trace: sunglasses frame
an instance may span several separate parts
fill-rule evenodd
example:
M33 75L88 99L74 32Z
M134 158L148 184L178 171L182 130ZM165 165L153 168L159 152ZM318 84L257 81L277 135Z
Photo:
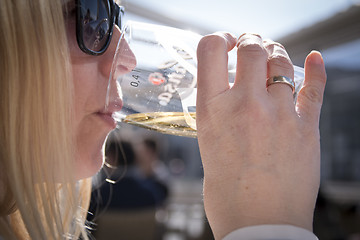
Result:
M76 0L76 36L79 48L85 53L91 55L98 56L103 54L107 49L110 44L113 32L114 26L115 25L117 25L120 29L121 31L122 27L122 22L124 14L124 7L119 5L112 0L108 0L108 2L110 6L110 14L109 18L110 20L110 24L109 28L110 30L107 41L103 48L99 51L94 51L86 47L84 42L83 35L83 28L81 16L81 3L80 5L81 0Z

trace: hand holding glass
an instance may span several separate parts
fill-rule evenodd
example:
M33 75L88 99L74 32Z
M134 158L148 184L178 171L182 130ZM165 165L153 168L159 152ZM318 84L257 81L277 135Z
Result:
M112 98L121 98L123 105L122 109L112 115L116 120L164 133L181 136L196 137L196 119L197 65L196 48L202 36L193 32L162 26L135 22L128 22L119 41L112 66L107 97L107 103L114 101L120 101ZM125 40L136 57L137 67L125 75L122 70L129 54L125 53L130 49L123 47ZM294 102L303 84L304 76L304 70L294 65L294 79L295 83ZM230 87L234 81L236 72L236 48L230 52L228 66Z

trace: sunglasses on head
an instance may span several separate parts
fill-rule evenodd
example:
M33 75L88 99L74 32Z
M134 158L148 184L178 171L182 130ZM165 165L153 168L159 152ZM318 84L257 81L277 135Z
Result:
M76 0L76 29L77 41L80 49L84 52L91 55L100 55L104 53L108 47L110 43L113 32L114 24L116 24L121 30L122 18L124 12L124 8L118 5L112 0Z

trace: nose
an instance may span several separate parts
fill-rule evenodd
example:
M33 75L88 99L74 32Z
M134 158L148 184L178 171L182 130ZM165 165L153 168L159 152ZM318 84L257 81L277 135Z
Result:
M105 57L104 61L100 63L101 72L109 79L107 90L106 103L106 108L112 112L116 107L116 111L120 110L122 103L122 90L119 83L117 81L121 76L131 71L135 68L136 64L136 59L134 54L131 50L129 46L124 37L124 34L122 34L117 26L114 28L113 37L111 42L104 56ZM116 106L115 108L110 106ZM113 108L113 110L110 109Z
M115 71L118 76L125 74L131 71L135 68L136 64L136 58L134 54L130 48L119 28L115 25L113 33L112 39L108 48L102 57L104 58L100 62L100 71L105 78L109 78L110 72Z

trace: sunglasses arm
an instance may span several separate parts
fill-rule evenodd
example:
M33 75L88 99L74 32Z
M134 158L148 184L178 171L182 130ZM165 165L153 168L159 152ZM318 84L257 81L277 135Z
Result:
M122 20L125 12L125 8L122 6L120 6L116 4L114 4L115 6L114 12L115 14L115 23L121 30L122 28L122 24L123 24Z

